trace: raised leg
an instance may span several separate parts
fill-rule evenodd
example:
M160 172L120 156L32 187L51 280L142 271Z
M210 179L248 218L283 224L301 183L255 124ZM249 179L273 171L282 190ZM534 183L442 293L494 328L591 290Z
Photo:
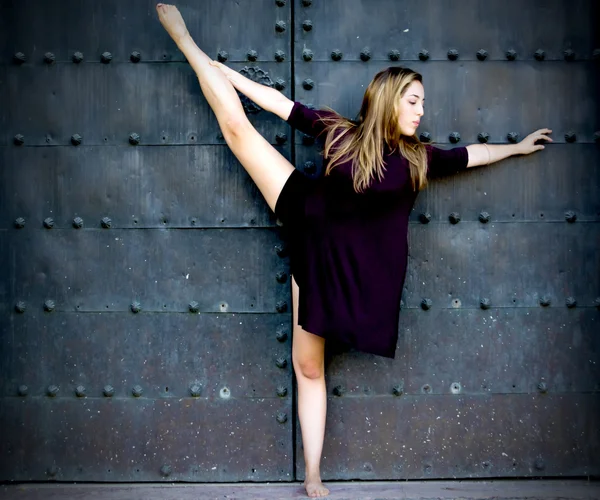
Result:
M324 438L326 415L326 388L324 374L324 350L325 342L323 338L303 330L298 324L298 310L299 288L296 282L292 277L293 325L293 338L292 355L298 390L298 412L301 429L305 463L305 488L309 497L322 497L328 495L329 491L321 482L320 471L320 464Z

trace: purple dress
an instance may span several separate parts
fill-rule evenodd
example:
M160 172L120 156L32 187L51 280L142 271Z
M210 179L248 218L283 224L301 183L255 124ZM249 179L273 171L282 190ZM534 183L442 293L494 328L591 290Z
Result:
M312 180L296 169L286 183L277 201L275 212L284 225L290 228L290 259L291 271L299 286L299 324L304 330L327 339L327 345L337 350L353 349L392 358L396 349L401 296L407 267L408 245L408 222L417 194L412 188L408 161L397 152L392 154L387 148L384 152L385 170L383 179L374 181L363 193L355 193L353 185L350 162L339 165L327 176ZM465 146L444 150L428 145L428 177L447 175L467 168L468 154ZM296 101L287 122L293 127L316 138L324 139L325 126L319 119L326 111L312 110Z

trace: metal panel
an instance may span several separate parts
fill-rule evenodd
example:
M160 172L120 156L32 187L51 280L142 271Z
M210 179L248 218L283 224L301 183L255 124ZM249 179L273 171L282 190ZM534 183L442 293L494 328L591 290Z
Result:
M57 397L75 398L77 386L84 386L87 397L102 398L105 385L113 386L115 397L131 397L133 386L140 385L143 391L143 398L189 398L191 386L199 385L202 398L218 398L223 390L232 398L276 397L281 386L291 395L291 363L288 341L278 341L277 334L290 336L290 315L254 314L188 314L142 313L138 315L117 313L61 314L48 313L32 307L22 314L12 312L9 328L2 333L3 348L0 352L0 362L4 375L0 383L0 393L5 396L18 396L20 386L25 385L29 396L45 396L49 385L56 385L59 390Z
M0 148L0 164L5 165L0 171L0 227L12 227L15 218L22 217L26 219L26 231L43 227L43 221L51 216L55 228L72 228L74 216L82 217L85 228L100 228L102 218L110 217L112 228L183 227L250 227L275 225L275 218L252 180L226 146L155 147L81 147L76 148L50 148L16 147Z
M169 64L86 64L82 66L62 63L46 67L39 65L10 66L7 70L7 93L1 102L9 118L10 127L3 130L2 144L12 144L14 135L23 134L25 145L71 145L72 134L79 134L82 138L81 145L129 145L130 134L138 133L140 145L191 144L223 144L216 118L202 95L198 80L192 68L185 63ZM290 128L283 122L276 123L271 114L263 113L249 115L252 121L261 134L274 144L277 132L287 132ZM289 90L290 66L274 63L262 63L253 67L268 73L263 81L274 84L280 78ZM235 65L240 71L246 65Z
M57 62L70 62L74 51L83 52L85 62L99 63L101 54L106 51L112 52L113 62L129 61L131 52L135 50L140 51L142 62L155 61L183 61L183 56L158 21L155 8L157 2L150 0L138 0L124 3L118 0L105 0L101 3L72 0L62 0L58 3L34 0L3 0L4 13L0 27L0 34L6 30L10 33L0 46L1 51L8 59L17 51L24 52L29 63L40 63L47 51L54 52ZM274 60L275 50L280 49L286 52L289 60L291 11L289 4L279 8L274 0L201 1L188 0L177 3L191 34L206 53L215 58L219 50L226 50L230 60L246 61L248 50L257 50L259 60ZM276 31L276 21L285 21L287 28L284 32ZM246 23L251 24L251 29L243 28Z
M297 45L313 51L315 61L331 61L331 52L338 48L343 54L342 61L359 61L363 50L368 47L371 59L387 61L392 50L398 51L393 55L401 60L416 60L423 49L427 50L431 61L446 60L449 49L456 49L460 60L477 60L477 50L487 49L489 59L505 59L507 49L516 50L518 60L533 60L537 49L545 50L545 60L564 60L564 49L574 50L576 60L592 60L592 50L600 45L596 21L600 14L597 3L584 0L565 1L561 0L529 0L525 2L518 0L491 1L469 0L452 1L426 0L405 0L400 3L394 0L334 0L307 2L296 0L296 29ZM303 53L301 49L295 53L297 62L303 59ZM304 29L305 20L312 20L311 30Z
M24 399L6 398L0 408L0 427L12 430L4 433L0 467L1 480L116 481L208 481L213 482L290 480L292 476L292 448L290 419L280 424L283 415L290 416L292 402L288 399L256 398L204 399L200 398L134 399L84 398L76 400L28 397Z
M468 396L459 395L384 397L376 398L344 396L330 400L321 472L325 480L359 479L364 480L492 477L584 476L595 475L600 469L599 429L596 423L600 405L600 396L584 394L540 395L523 394L517 395ZM298 454L299 477L305 476L301 455Z

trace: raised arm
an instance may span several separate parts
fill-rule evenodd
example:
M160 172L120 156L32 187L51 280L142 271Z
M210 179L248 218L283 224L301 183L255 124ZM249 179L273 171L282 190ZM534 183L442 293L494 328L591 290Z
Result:
M247 78L238 72L217 61L211 61L210 64L220 69L234 87L264 109L275 114L284 120L288 119L294 103L278 91L265 85L253 81Z

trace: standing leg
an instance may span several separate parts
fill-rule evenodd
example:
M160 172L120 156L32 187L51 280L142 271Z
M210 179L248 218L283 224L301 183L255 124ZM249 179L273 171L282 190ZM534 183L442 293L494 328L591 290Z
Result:
M305 463L305 487L309 497L322 497L328 494L329 490L323 486L320 476L320 463L324 438L326 415L326 388L324 374L324 353L325 339L304 330L298 325L298 310L299 288L296 282L292 277L293 325L293 335L292 358L297 381L298 395L298 412L301 429Z

